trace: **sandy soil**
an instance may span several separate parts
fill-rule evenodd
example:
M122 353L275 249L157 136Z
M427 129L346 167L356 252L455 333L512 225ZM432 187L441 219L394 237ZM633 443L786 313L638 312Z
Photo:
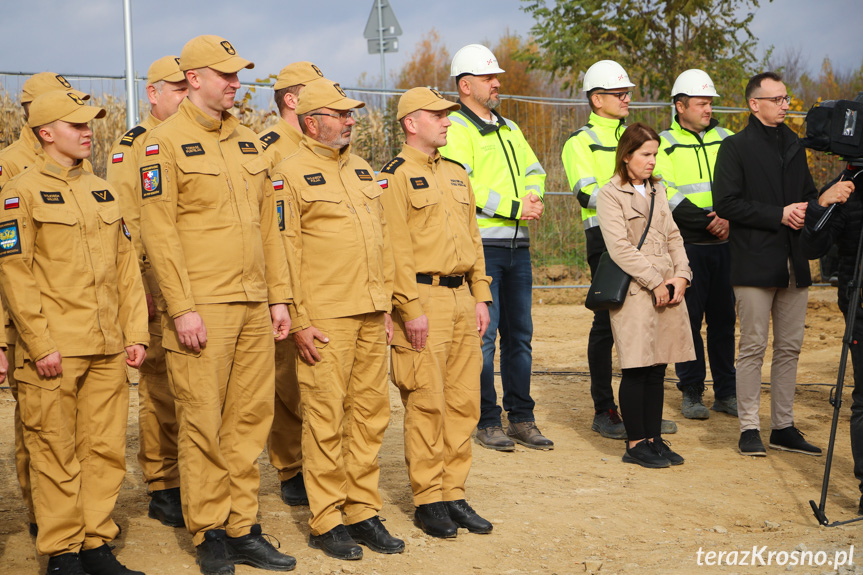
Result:
M792 565L796 557L815 562L855 546L852 565L839 568L838 573L863 573L863 538L859 537L863 522L834 528L819 527L808 503L819 498L825 459L769 450L768 457L757 459L740 456L735 449L739 431L736 418L714 412L708 421L688 421L679 414L680 395L673 383L673 369L668 372L665 417L678 421L679 433L668 437L687 464L666 470L648 470L622 463L623 442L604 439L590 430L592 416L585 350L591 315L576 301L580 295L540 289L535 296L534 383L537 419L543 432L557 443L554 452L538 452L519 447L514 453L496 453L476 446L467 496L474 507L496 525L492 535L461 534L453 541L431 539L413 526L409 484L403 461L401 429L403 410L394 391L391 395L392 421L381 452L383 511L389 530L407 541L405 554L385 557L366 550L362 562L338 562L307 546L307 508L291 508L280 503L276 474L263 455L260 459L262 471L260 520L265 531L280 540L282 550L297 556L300 574L549 574L786 573L837 573L834 564ZM124 532L115 544L121 561L150 575L197 574L191 538L184 530L165 527L146 516L147 498L135 457L137 437L135 416L129 419L128 473L114 515ZM835 289L812 289L799 378L795 421L813 443L827 448L832 408L828 403L829 384L835 383L844 325L835 303ZM0 550L0 574L43 574L47 560L36 555L13 473L12 398L8 390L0 391ZM848 433L850 394L845 394L826 512L831 521L854 518L860 494L852 470ZM760 556L767 563L770 551L777 552L769 566L742 565L707 566L707 551L739 552L753 549L765 547ZM769 429L769 397L762 401L762 429ZM239 575L259 572L249 567L237 566ZM133 415L137 406L137 392L132 388ZM704 399L709 406L713 395L709 389Z

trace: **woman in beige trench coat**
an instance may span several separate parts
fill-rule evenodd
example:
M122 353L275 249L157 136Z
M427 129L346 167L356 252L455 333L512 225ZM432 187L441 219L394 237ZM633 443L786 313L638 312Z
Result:
M646 124L636 123L626 129L618 144L614 177L597 194L597 217L609 255L620 268L632 277L628 294L621 308L611 311L612 332L623 374L618 395L628 438L623 461L653 468L683 464L683 458L672 450L660 435L666 364L693 360L695 356L687 311L683 296L692 276L681 236L671 214L664 185L652 175L660 139L656 132ZM640 250L636 248L647 223L652 197L654 202L653 214L645 241Z

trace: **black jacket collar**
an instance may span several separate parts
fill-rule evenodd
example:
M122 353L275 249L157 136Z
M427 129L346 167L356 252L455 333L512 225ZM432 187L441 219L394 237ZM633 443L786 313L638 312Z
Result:
M484 136L496 132L505 122L504 118L498 114L493 109L491 112L497 123L495 124L490 124L478 116L459 99L458 102L461 106L461 108L458 112L470 121L476 128L482 136Z

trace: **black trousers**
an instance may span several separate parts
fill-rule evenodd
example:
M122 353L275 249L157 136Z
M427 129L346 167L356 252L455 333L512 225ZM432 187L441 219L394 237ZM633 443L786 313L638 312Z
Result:
M666 369L666 363L652 366L623 369L619 393L620 407L628 440L633 441L660 436L664 395L664 377Z
M589 334L587 352L591 383L591 394L596 412L601 412L616 408L612 386L612 349L614 343L610 320L610 315L608 311L596 311ZM595 275L601 252L587 257L592 277Z
M850 425L851 448L854 465L854 473L860 484L860 490L863 494L863 326L858 318L853 335L855 343L850 346L850 352L854 373L854 388L852 392L852 399Z

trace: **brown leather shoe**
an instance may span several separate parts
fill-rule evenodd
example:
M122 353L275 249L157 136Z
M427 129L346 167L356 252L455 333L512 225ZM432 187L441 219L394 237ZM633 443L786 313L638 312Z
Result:
M515 441L525 446L533 449L550 450L554 448L554 443L546 437L544 437L533 421L528 422L520 422L518 423L510 422L507 430L506 435Z
M515 443L505 435L501 426L493 426L487 428L477 429L475 437L478 444L489 449L500 451L515 451Z

